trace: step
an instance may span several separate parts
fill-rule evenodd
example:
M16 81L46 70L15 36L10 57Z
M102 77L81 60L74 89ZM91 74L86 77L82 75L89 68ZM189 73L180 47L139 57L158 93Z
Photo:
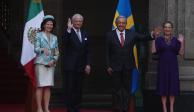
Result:
M96 93L98 94L90 93L84 93L82 97L82 107L99 108L99 107L104 108L110 108L112 104L112 95L110 94L102 94ZM51 98L51 106L54 107L61 107L65 106L65 102L64 93L60 92L62 93L58 92L53 92L53 94Z
M194 105L193 107L194 101L194 92L192 91L181 91L180 95L176 97L174 108L174 111L177 112L194 112ZM145 90L144 93L144 108L145 106L144 111L147 112L162 112L161 109L162 111L162 106L161 102L160 97L156 95L155 91L151 90Z

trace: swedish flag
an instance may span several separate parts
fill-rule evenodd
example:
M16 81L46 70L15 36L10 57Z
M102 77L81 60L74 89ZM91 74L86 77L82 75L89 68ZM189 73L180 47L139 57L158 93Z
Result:
M113 22L113 28L111 29L115 29L116 28L115 19L119 16L123 16L127 18L127 24L126 29L133 30L135 30L134 26L134 22L132 13L131 8L130 0L119 0L116 11L115 16ZM131 92L133 94L135 93L138 87L138 78L139 80L138 76L139 78L138 64L137 49L135 45L133 49L134 54L135 64L136 64L136 68L133 69L132 73Z

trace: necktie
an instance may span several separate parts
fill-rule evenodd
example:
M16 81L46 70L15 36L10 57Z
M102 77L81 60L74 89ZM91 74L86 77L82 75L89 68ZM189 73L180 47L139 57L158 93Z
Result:
M124 38L123 33L120 33L120 42L122 48L124 45Z
M82 42L82 38L81 37L79 28L78 30L77 28L76 33L80 41L81 42Z

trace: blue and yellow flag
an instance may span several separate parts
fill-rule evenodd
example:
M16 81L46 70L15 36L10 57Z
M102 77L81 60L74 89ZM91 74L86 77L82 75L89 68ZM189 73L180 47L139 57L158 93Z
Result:
M126 29L133 30L135 30L134 25L133 14L132 16L131 5L129 1L131 0L119 0L116 11L115 16L113 22L113 28L111 29L115 29L116 28L115 19L119 16L123 16L127 18L127 24ZM138 87L138 78L139 80L138 76L139 78L138 64L137 49L135 45L133 49L134 55L134 56L136 67L133 69L132 74L131 90L131 92L133 95L136 91Z

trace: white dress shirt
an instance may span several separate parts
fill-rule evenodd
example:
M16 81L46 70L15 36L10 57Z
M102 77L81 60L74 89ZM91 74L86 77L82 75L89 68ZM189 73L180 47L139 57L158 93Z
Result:
M123 34L124 39L125 41L125 30L122 32L121 32L117 29L116 30L116 31L118 38L121 44L121 42L120 33L124 33Z

